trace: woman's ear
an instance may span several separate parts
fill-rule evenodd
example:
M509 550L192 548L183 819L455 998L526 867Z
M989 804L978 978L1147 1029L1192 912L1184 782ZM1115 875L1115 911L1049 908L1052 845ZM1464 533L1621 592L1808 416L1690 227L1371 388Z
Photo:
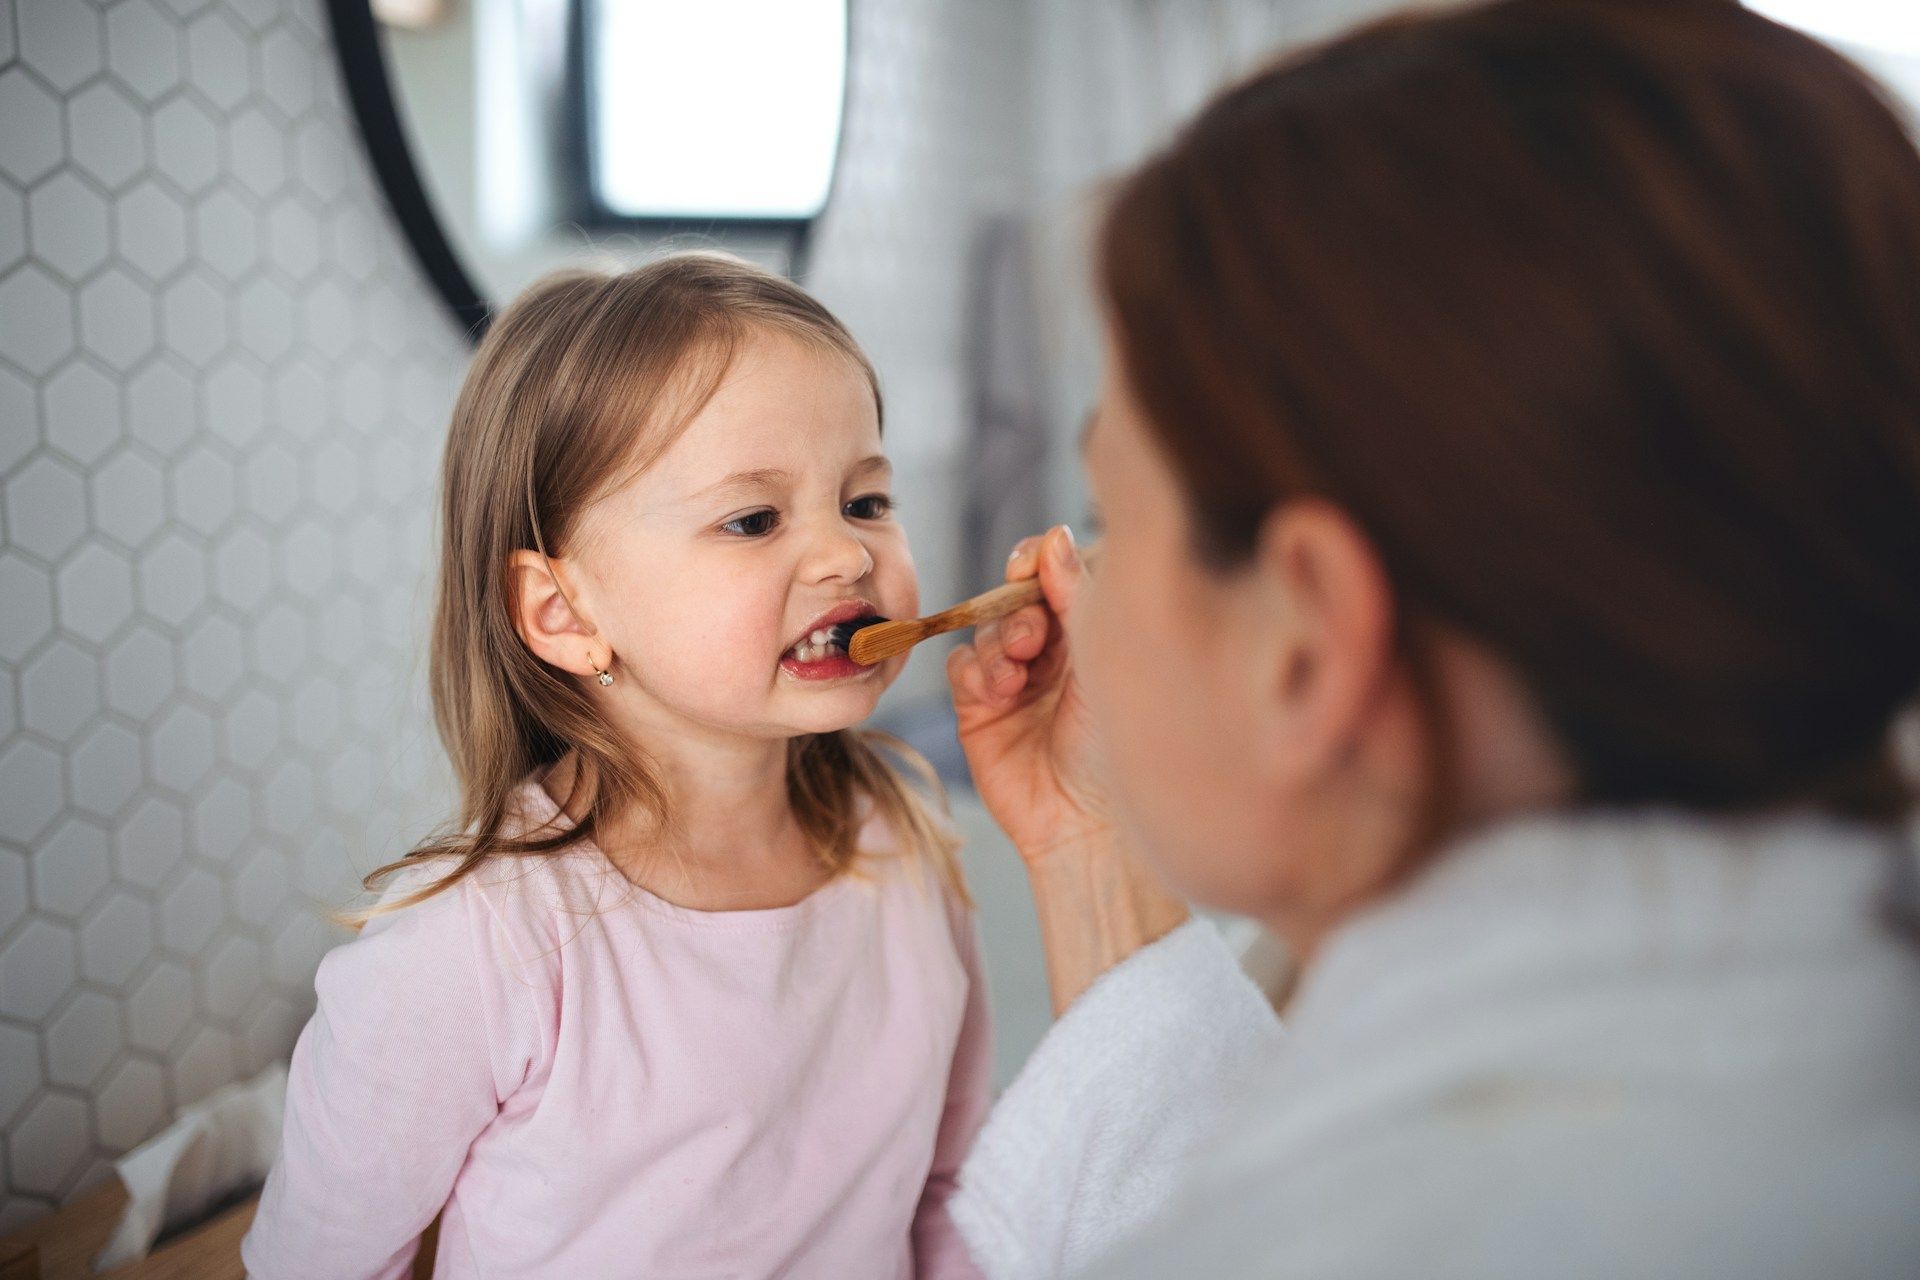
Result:
M1394 618L1393 597L1386 573L1370 540L1342 509L1322 499L1304 498L1281 503L1263 520L1249 582L1259 654L1255 680L1265 758L1295 782L1323 776L1352 758L1383 695L1391 686Z
M548 558L535 551L522 549L510 553L507 571L514 626L531 653L552 666L583 676L610 666L610 656L591 624L575 610L578 594L573 584L560 581L568 573L565 560Z

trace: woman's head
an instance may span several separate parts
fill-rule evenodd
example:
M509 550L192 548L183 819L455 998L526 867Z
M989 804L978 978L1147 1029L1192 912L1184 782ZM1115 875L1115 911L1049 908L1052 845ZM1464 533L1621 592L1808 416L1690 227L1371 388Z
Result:
M687 743L756 739L788 750L789 786L801 824L829 862L847 856L855 793L867 792L909 836L926 830L908 795L850 727L867 716L903 660L873 668L797 660L791 650L823 619L851 611L910 616L918 609L915 569L892 509L877 377L857 344L833 316L792 283L728 256L687 253L621 273L565 271L534 284L495 319L477 353L455 406L444 459L441 568L430 665L435 716L462 790L459 851L474 858L495 847L512 790L527 774L571 755L580 837L617 815L671 823L670 787L659 765Z
M1725 0L1513 0L1466 11L1398 18L1277 66L1228 91L1116 193L1099 263L1113 342L1109 389L1090 444L1096 489L1113 529L1080 644L1106 705L1121 781L1171 756L1194 784L1187 797L1135 786L1140 818L1188 886L1230 905L1271 909L1374 823L1383 841L1415 850L1461 818L1546 799L1736 811L1798 803L1880 819L1907 804L1889 760L1889 725L1920 681L1920 155L1875 86L1836 55ZM1360 897L1407 865L1385 856L1342 889ZM1130 533L1135 510L1151 512L1170 544ZM1129 600L1164 588L1180 607L1151 613Z

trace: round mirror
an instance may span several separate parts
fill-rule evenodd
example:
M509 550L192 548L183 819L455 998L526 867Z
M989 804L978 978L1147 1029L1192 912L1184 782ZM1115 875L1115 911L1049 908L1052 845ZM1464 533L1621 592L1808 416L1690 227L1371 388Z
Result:
M715 244L793 276L804 271L810 231L831 197L846 96L849 28L846 0L417 0L332 0L335 32L356 114L383 183L426 269L463 326L476 338L492 306L552 269L587 258L604 263L640 260L669 242Z

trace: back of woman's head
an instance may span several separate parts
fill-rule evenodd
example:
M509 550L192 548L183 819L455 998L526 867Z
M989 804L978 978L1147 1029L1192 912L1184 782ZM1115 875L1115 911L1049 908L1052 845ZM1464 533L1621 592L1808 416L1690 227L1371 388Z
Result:
M1269 69L1228 92L1118 191L1104 231L1101 272L1124 368L1186 493L1203 561L1224 569L1248 558L1264 514L1291 495L1318 494L1347 509L1371 538L1398 592L1410 659L1428 623L1455 627L1510 663L1558 732L1590 801L1739 809L1789 802L1884 818L1908 802L1890 755L1890 725L1920 687L1920 156L1877 86L1832 51L1723 0L1510 0L1469 10L1392 19Z

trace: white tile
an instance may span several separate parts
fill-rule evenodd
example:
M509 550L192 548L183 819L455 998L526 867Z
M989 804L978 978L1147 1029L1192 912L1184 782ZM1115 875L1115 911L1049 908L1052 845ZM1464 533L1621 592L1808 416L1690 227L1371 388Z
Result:
M226 759L246 770L257 770L280 742L281 714L277 700L258 688L246 690L228 710L223 725L222 740Z
M303 520L294 526L280 546L279 564L282 578L294 591L310 598L317 597L334 581L336 569L334 550L334 535L315 520Z
M315 453L313 463L313 496L320 506L338 515L345 515L357 505L361 496L359 484L360 458L346 443L336 440L328 443Z
M266 98L287 117L298 117L308 110L313 100L313 85L316 69L325 70L292 29L283 26L267 33L260 42L261 88Z
M99 709L100 666L96 657L69 640L58 639L33 657L23 668L20 677L20 699L23 724L48 738L62 743L70 739Z
M164 358L149 363L132 377L127 387L127 421L133 436L163 456L172 455L184 446L198 428L198 411L193 385L183 371Z
M196 248L201 259L229 281L238 280L254 265L258 254L258 231L257 218L231 189L219 187L203 198L193 211Z
M16 11L20 57L32 66L36 74L60 91L72 91L102 70L104 39L100 17L90 6L63 0L20 0Z
M20 66L0 69L0 118L8 121L8 127L0 132L0 171L22 185L33 182L52 170L61 158L61 115L57 101Z
M37 1036L10 1024L0 1023L0 1126L10 1127L13 1119L38 1090L43 1078Z
M0 610L0 659L16 663L42 642L52 629L53 619L52 587L49 574L11 551L0 551L0 599L5 599L6 607Z
M274 280L262 277L247 284L240 293L236 309L237 336L242 345L266 363L276 361L291 349L295 338L294 302L287 291Z
M257 198L264 200L278 193L288 181L287 135L257 107L248 107L236 114L227 129L229 163L232 175Z
M196 366L210 359L226 345L229 333L226 298L210 277L197 271L168 285L161 299L162 335L168 347Z
M243 923L259 930L267 930L285 905L293 876L287 858L274 848L262 848L252 854L232 881L231 889L236 912Z
M194 1006L192 978L186 969L170 961L156 963L127 997L127 1032L129 1042L138 1048L157 1053L167 1052L177 1043L192 1019Z
M241 524L223 533L213 555L215 593L221 599L241 610L251 610L263 600L272 586L272 548L256 530ZM251 507L256 493L252 480L252 464L250 460L242 487Z
M102 1078L122 1047L118 1008L114 1000L95 991L83 990L78 992L47 1028L46 1039L48 1078L51 1083L82 1089L89 1088Z
M113 842L116 875L128 883L150 891L160 888L184 859L186 842L186 817L173 802L150 796L141 799L125 820L115 830Z
M271 410L276 426L284 433L298 440L311 441L331 427L329 387L327 379L310 364L300 363L275 373L271 390Z
M159 468L132 448L122 448L92 474L89 482L95 526L128 549L137 548L159 529L165 514L164 482Z
M340 728L344 698L341 689L323 676L307 678L295 691L291 703L293 735L301 745L315 751L325 750L333 741Z
M354 321L351 303L344 289L331 280L325 280L304 296L302 310L305 339L326 356L339 357L347 351L354 339Z
M190 1037L171 1069L175 1099L179 1106L187 1106L199 1101L218 1088L232 1081L237 1073L234 1041L229 1033L210 1027L203 1027Z
M74 805L83 811L104 819L110 819L120 812L136 794L142 781L141 741L127 728L113 722L102 722L87 732L74 749L69 761L70 794Z
M23 852L8 848L0 848L0 936L11 930L28 911L29 901L27 858ZM5 1117L0 1115L0 1125L4 1125Z
M119 255L149 278L158 281L166 277L185 261L187 250L186 214L178 200L153 180L142 180L134 185L114 203L114 230Z
M205 964L202 977L206 1011L217 1020L233 1024L265 990L265 958L258 944L244 937L232 936L221 942Z
M66 111L71 160L107 190L117 190L131 180L145 165L143 121L138 110L121 89L105 79L88 86L67 100Z
M359 601L350 595L337 593L322 608L320 634L323 651L333 655L337 661L353 662L361 660L359 656L368 643L368 631L365 610Z
M317 220L299 196L288 195L276 201L266 216L266 243L268 261L294 280L307 280L319 265L319 232Z
M216 704L235 687L245 673L246 658L243 634L238 626L228 618L218 614L210 614L195 625L185 638L182 647L183 671L186 687Z
M242 487L244 502L250 512L269 524L281 526L298 515L303 497L299 461L292 451L276 441L268 440L248 458L243 466Z
M199 609L206 597L206 566L204 553L178 533L166 532L140 559L137 574L141 602L144 609L158 619L175 626L181 625Z
M51 1196L63 1193L70 1178L78 1175L87 1160L89 1131L87 1107L75 1098L58 1094L43 1094L30 1106L8 1138L8 1166L13 1189Z
M66 462L43 454L13 474L0 492L4 496L7 537L18 547L51 562L75 546L84 532L86 515L84 488L80 474Z
M281 766L268 781L264 795L264 818L268 829L279 834L289 836L298 834L314 816L314 782L311 770L304 763L289 761Z
M110 252L108 203L105 197L72 172L62 172L33 188L27 196L27 224L30 252L35 260L73 281L79 281L106 260Z
M256 1074L271 1064L288 1058L305 1020L291 1001L282 996L274 995L269 997L256 1012L245 1018L240 1037L241 1071L248 1075Z
M111 872L108 830L85 819L69 817L60 822L51 833L33 849L31 857L32 899L35 910L70 921L78 920L87 907L107 886Z
M250 87L247 49L240 33L223 10L215 9L199 15L188 25L186 36L189 68L195 87L222 110L231 111L245 99Z
M214 119L192 98L184 95L171 98L154 112L149 121L155 167L189 195L205 190L218 174L220 168L217 129Z
M373 763L371 752L350 737L326 764L325 789L328 804L341 814L356 815L365 812L373 797Z
M190 529L209 535L216 533L227 524L234 511L234 470L232 464L211 448L201 446L190 450L173 468L171 473L172 513L176 521Z
M0 279L0 350L7 352L7 358L30 374L43 375L49 372L73 351L75 335L71 297L67 289L41 266L29 262ZM0 130L0 139L14 130ZM4 106L0 106L0 118L5 118Z
M27 457L42 441L34 386L24 376L0 366L0 474L9 470Z
M205 713L192 706L176 705L157 722L149 738L152 776L160 785L181 793L192 791L205 777L213 764L212 726Z
M160 935L165 945L173 951L196 956L216 933L225 912L220 882L208 872L190 864L186 872L160 902Z
M62 627L98 645L110 639L131 616L133 605L132 566L123 554L98 541L91 541L72 554L55 575L57 616Z
M272 606L255 627L251 639L252 664L256 671L275 683L285 683L302 671L307 659L309 626L307 620L291 606L283 603Z
M80 928L78 937L80 973L89 980L120 989L137 975L151 957L154 944L153 911L149 904L125 889L114 888L90 909Z
M27 255L28 247L26 228L26 198L11 185L0 181L0 275L9 271Z
M254 831L252 799L249 792L231 777L221 777L213 783L202 798L193 805L190 820L192 848L197 856L209 863L224 866L247 844Z
M59 814L65 801L60 757L41 744L27 739L16 739L0 750L0 837L24 846L40 835Z
M322 203L331 203L343 194L348 173L349 155L339 130L320 118L314 117L301 123L295 140L296 172L304 187Z
M120 438L121 428L118 389L107 373L84 359L73 360L61 367L43 387L44 429L49 443L82 465L92 464L105 454Z
M242 355L234 355L221 360L211 370L206 381L204 397L206 423L209 429L237 448L242 448L260 437L265 427L266 397L264 379L255 366ZM239 317L243 330L239 337L244 343L246 318L243 312Z
M132 369L155 347L157 302L147 287L116 266L83 286L78 296L81 345L111 368L123 371Z
M175 687L175 643L148 626L141 623L116 643L105 657L105 703L114 711L144 721L168 699Z
M129 1059L116 1068L95 1099L95 1131L98 1141L113 1154L122 1154L142 1144L163 1129L168 1119L165 1078L160 1068L152 1062L140 1059Z
M156 102L179 84L181 68L181 37L172 20L160 12L151 0L121 0L106 15L108 66L119 80L148 102Z
M65 997L75 978L74 941L71 928L34 916L0 950L0 1012L12 1018L31 1021L42 1019Z

